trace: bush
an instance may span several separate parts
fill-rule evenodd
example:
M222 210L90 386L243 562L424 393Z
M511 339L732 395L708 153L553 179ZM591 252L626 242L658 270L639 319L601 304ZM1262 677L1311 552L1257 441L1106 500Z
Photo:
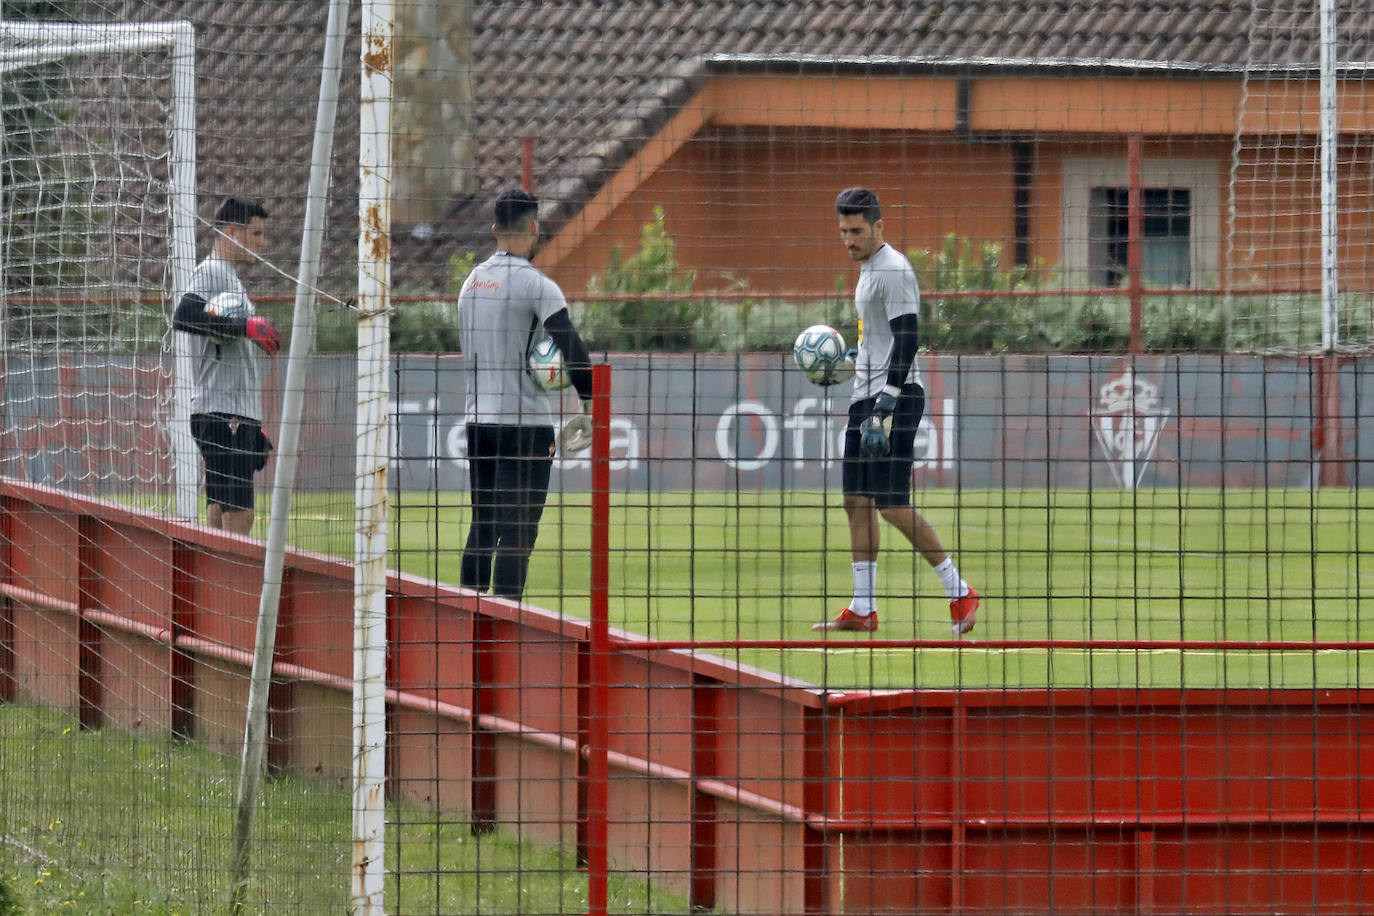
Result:
M593 296L569 304L573 319L591 349L601 351L714 352L788 352L798 331L817 322L837 328L852 346L858 337L849 279L837 274L835 294L805 301L760 299L713 301L709 295L687 298L696 275L678 264L662 207L654 208L654 219L642 227L638 250L627 258L614 249L604 273L590 284ZM922 249L908 252L922 285L921 340L923 348L938 353L1110 353L1128 350L1131 306L1127 295L1041 294L1044 271L1041 264L1002 266L1002 246L950 234L938 252ZM1321 342L1320 302L1315 295L1221 294L1150 290L1143 299L1143 347L1150 352L1245 352L1314 350ZM461 349L454 301L476 258L467 252L449 259L449 302L397 300L391 318L391 346L394 353L447 353ZM345 309L323 308L316 313L316 350L323 352L351 352L356 348L357 313ZM1368 294L1345 294L1339 307L1339 340L1357 346L1374 344L1374 306ZM130 310L122 319L130 325L121 337L152 353L162 344L151 333L165 319ZM262 309L289 336L290 305L268 306ZM595 294L613 294L630 298L596 301Z
M653 220L642 227L638 250L624 260L619 246L612 249L605 272L589 282L589 302L574 302L570 310L575 323L590 349L617 351L685 351L717 349L721 342L718 311L708 300L663 298L664 294L689 293L696 273L677 264L674 240L667 234L663 207L655 206ZM595 302L597 295L648 296Z
M476 264L475 253L467 252L449 258L448 300L412 300L393 295L389 331L391 353L452 353L460 350L460 338L456 299L463 283ZM358 313L354 310L332 307L316 310L315 352L355 352L357 344Z
M802 329L815 324L826 324L839 331L849 347L857 344L857 317L850 299L838 297L801 302L762 299L721 306L717 310L720 333L719 349L723 352L767 352L790 351L796 336Z
M907 253L923 286L921 314L921 343L931 349L958 352L984 352L1036 350L1042 347L1034 311L1036 297L1005 294L1035 290L1041 285L1042 265L1002 267L1002 245L991 242L978 242L950 233L938 253L924 248ZM940 292L976 293L980 295L940 296Z
M0 916L20 916L24 912L22 904L17 893L11 886L8 879L0 875Z

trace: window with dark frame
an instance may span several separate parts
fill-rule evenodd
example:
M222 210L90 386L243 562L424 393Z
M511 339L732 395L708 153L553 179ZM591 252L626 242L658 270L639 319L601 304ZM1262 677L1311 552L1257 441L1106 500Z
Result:
M1154 288L1187 287L1191 282L1191 228L1192 192L1185 188L1146 188L1141 192L1144 213L1142 247L1142 284ZM1129 189L1125 187L1093 187L1089 199L1089 258L1090 284L1095 287L1122 288L1128 286L1129 228Z

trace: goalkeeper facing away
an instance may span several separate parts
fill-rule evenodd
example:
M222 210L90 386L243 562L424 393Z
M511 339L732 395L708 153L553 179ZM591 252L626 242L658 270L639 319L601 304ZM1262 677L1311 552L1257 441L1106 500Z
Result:
M972 630L981 598L962 578L932 525L910 503L914 437L923 413L925 396L916 362L920 292L910 260L883 241L881 210L876 193L858 186L842 191L835 200L840 237L851 259L861 264L854 298L859 321L859 346L850 356L854 361L854 386L845 435L842 468L842 489L850 536L853 573L853 598L834 620L814 625L813 630L874 632L877 628L876 583L881 517L900 531L938 575L949 599L953 634L960 635Z
M572 324L561 288L530 263L539 238L538 201L525 190L503 191L495 200L493 229L498 250L474 269L463 284L458 301L465 397L465 417L473 518L461 560L460 585L513 600L520 600L548 491L555 448L556 407L553 394L538 387L527 368L530 347L547 333L562 352L565 366L583 407L557 438L565 453L582 451L591 445L592 374L588 350Z

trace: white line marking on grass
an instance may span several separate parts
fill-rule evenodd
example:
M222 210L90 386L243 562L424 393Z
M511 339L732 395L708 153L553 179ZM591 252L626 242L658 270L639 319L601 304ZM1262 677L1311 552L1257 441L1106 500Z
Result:
M1241 654L1314 654L1320 656L1335 656L1347 654L1350 650L1334 649L1319 650L1246 648L1242 649L1196 649L1105 647L1087 649L1076 647L1069 648L1033 647L990 647L971 644L958 647L913 647L899 648L881 647L867 648L860 646L849 648L797 648L780 650L807 654L846 655L865 653L890 655L924 653L940 653L951 654L975 651L990 653L1043 653L1091 655L1098 654L1143 654L1165 656L1177 655L1226 657ZM1361 653L1374 650L1355 650Z

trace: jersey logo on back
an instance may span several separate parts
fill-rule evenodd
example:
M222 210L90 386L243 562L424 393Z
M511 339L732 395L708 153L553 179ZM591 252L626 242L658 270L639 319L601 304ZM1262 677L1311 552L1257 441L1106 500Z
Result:
M490 292L494 292L500 289L501 285L500 281L492 278L479 278L475 275L470 275L467 281L464 283L463 292L467 292L476 289L482 289Z

